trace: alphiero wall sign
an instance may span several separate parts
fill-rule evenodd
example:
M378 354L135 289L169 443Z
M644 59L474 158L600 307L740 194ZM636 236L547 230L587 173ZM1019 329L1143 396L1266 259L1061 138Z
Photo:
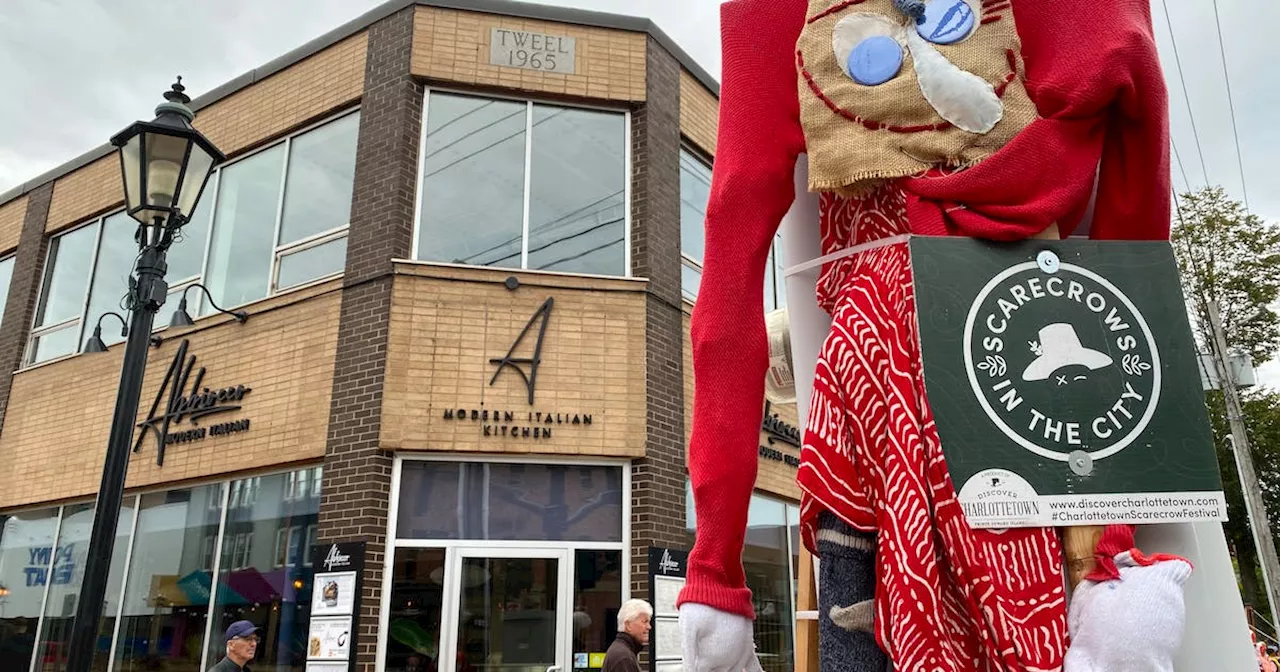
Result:
M1162 242L1033 241L1000 246L969 239L915 237L910 244L927 392L949 468L971 525L982 527L1177 522L1225 519L1226 509L1177 268L1169 244Z
M539 367L543 364L542 354L554 306L554 297L549 297L534 313L503 356L489 359L489 364L494 367L488 386L498 383L501 375L508 369L523 380L530 408L524 409L473 408L461 407L443 409L444 420L477 423L484 437L507 438L527 440L551 440L557 428L590 426L593 422L593 415L589 413L560 411L534 408ZM527 347L526 340L535 324L539 325L530 356L517 356L518 352Z
M240 402L252 389L242 384L216 388L204 386L205 367L195 370L196 355L188 355L189 341L184 339L180 344L154 400L146 420L137 425L140 429L133 450L138 453L147 435L154 435L157 446L157 464L162 466L167 445L171 443L186 443L247 431L251 420L245 418L202 425L204 418L240 410ZM175 425L179 427L188 422L191 428L172 431ZM191 392L183 394L189 382ZM169 398L161 409L167 393Z

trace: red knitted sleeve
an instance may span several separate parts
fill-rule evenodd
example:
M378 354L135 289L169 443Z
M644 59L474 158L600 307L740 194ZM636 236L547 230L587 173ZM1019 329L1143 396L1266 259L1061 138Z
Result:
M794 198L793 178L796 160L805 147L799 112L794 53L808 4L802 0L732 0L722 5L722 79L716 156L706 217L703 274L691 326L695 388L691 439L687 459L697 519L696 542L689 559L686 585L679 598L754 619L754 612L741 561L750 498L756 477L759 434L763 411L767 345L763 313L764 274L771 241Z

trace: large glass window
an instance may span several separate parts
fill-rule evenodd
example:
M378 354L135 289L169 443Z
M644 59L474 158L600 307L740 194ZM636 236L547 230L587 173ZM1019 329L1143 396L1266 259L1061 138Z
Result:
M311 469L298 472L246 479L232 483L232 500L228 502L217 585L212 632L221 634L233 621L248 620L262 628L253 669L278 672L303 670L307 655L307 628L310 618L312 573L302 560L309 551L303 544L308 528L317 524L320 498L318 488L302 497L286 498L286 482L308 475ZM225 648L222 638L212 637L208 646L210 667L224 656ZM277 544L282 532L287 536L283 549Z
M12 277L12 273L15 262L15 257L11 256L0 261L0 324L2 324Z
M225 484L215 484L195 488L142 495L114 658L116 672L142 672L156 668L186 672L199 671L201 647L208 619L212 551L219 529Z
M417 259L465 264L608 275L626 275L627 187L629 178L627 162L628 127L626 114L534 103L491 99L431 91L427 95L420 169Z
M705 240L704 225L711 184L711 167L687 149L682 149L680 157L680 178L682 282L682 292L685 298L691 301L696 299L700 283Z
M626 591L623 550L624 474L620 466L428 461L402 460L395 534L389 551L393 568L385 662L387 672L424 672L438 668L440 656L454 649L460 665L476 670L547 668L559 648L571 646L573 654L585 661L592 652L604 653L617 634L617 612ZM564 641L554 640L556 618L563 616L567 625ZM445 617L443 610L452 598L462 611ZM530 554L512 551L514 542Z
M702 276L705 245L705 224L707 203L710 195L712 170L709 164L692 150L682 148L680 157L681 247L682 273L681 280L683 297L690 301L696 301ZM769 254L764 281L764 310L768 312L785 307L786 303L780 232L775 238Z
M621 542L623 501L618 469L612 467L524 464L444 462L406 462L403 469L398 524L398 537L462 540L523 540Z
M0 515L0 659L7 668L23 671L28 670L36 647L36 638L52 563L60 509L53 508Z
M798 508L777 499L753 493L750 504L743 556L743 562L747 585L751 589L757 617L754 623L754 638L762 668L768 672L792 672L794 668L794 651L796 584L794 576L798 555ZM691 548L697 531L691 486L687 493L686 518L687 542Z
M57 542L54 548L45 604L39 651L41 672L60 672L66 670L73 625L88 556L88 544L94 516L94 505L78 504L64 507ZM99 627L93 666L94 671L106 671L113 629L120 604L120 590L124 575L128 545L132 533L135 499L129 496L122 504L108 577L106 594L102 597L103 613Z
M259 300L275 292L341 273L345 265L347 232L353 186L359 112L352 112L219 168L210 179L199 204L169 250L167 280L171 289L165 311L156 318L157 329L167 325L184 289L202 281L218 305L228 308ZM128 317L123 303L138 251L134 236L136 221L119 211L55 237L50 244L36 319L26 355L30 365L76 353L107 311ZM212 305L198 289L187 293L189 313L202 316L215 312ZM121 326L113 317L103 320L102 339L108 345L124 341ZM0 262L0 273L6 290L13 261Z
M127 496L122 505L106 590L92 669L96 672L199 672L203 661L211 666L224 655L221 631L234 619L245 618L262 627L263 639L252 667L271 672L304 672L312 574L308 555L315 538L320 491L320 467L283 474L261 476L193 488ZM94 510L91 502L51 509L0 515L0 670L64 672L86 560ZM284 496L287 480L304 484L290 500Z

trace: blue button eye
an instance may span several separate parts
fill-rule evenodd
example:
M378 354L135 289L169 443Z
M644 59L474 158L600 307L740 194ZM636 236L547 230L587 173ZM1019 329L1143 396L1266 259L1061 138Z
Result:
M972 8L966 0L933 0L926 5L924 21L916 25L917 33L924 39L935 44L948 45L961 41L971 34L975 26L976 18Z
M866 86L873 86L881 84L895 77L900 70L903 63L903 53L901 45L892 37L881 35L875 35L860 41L850 54L847 64L847 70L853 81Z

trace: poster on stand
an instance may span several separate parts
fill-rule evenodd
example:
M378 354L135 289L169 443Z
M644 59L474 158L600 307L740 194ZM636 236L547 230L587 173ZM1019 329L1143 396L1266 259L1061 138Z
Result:
M654 611L650 636L650 672L663 672L682 669L682 633L679 624L676 600L686 581L688 551L670 548L650 547L649 553L648 572L650 600Z
M358 618L364 574L365 542L341 542L311 546L312 565L315 569L307 647L307 672L355 672L357 661Z
M308 652L308 660L348 661L350 657L352 632L352 617L327 617L317 618L313 617L310 621Z
M312 616L326 616L349 615L354 614L354 605L356 578L356 572L341 572L337 573L315 573L311 612Z
M1075 240L996 243L957 237L912 237L910 251L927 396L951 476L970 525L985 528L1225 521L1226 508L1198 367L1200 362L1190 328L1176 263L1170 243Z

